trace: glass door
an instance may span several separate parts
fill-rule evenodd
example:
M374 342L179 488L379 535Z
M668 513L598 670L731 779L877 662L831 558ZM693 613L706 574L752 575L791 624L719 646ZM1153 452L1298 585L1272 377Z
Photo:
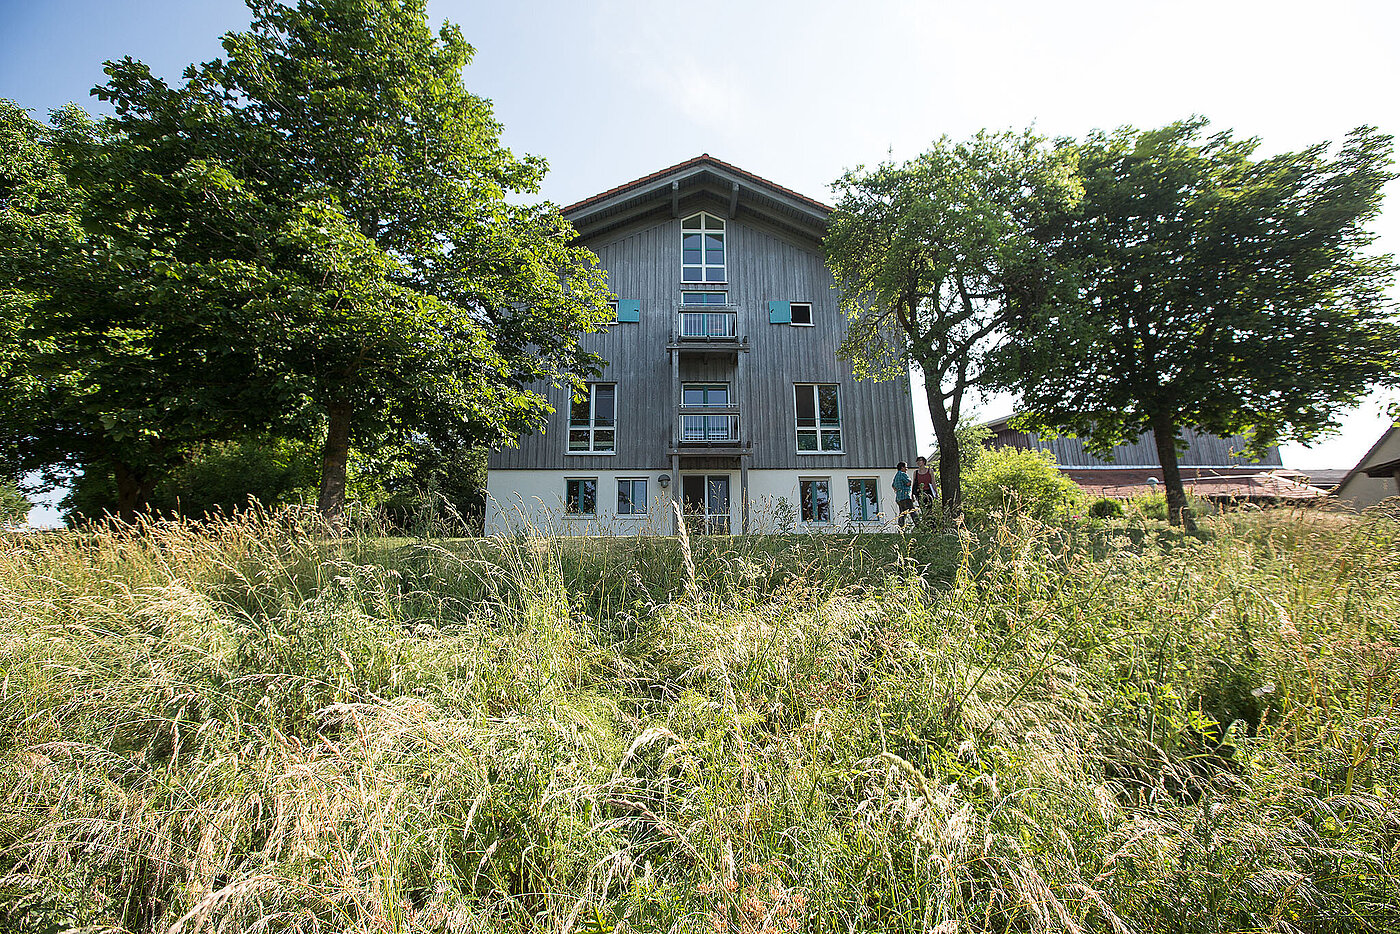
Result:
M718 534L730 534L730 479L728 475L710 475L688 474L682 476L682 496L687 530L693 533Z

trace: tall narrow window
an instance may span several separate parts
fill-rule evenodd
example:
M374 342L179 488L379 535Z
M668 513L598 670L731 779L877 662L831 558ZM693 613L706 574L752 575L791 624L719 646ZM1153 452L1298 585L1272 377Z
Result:
M833 384L795 384L795 412L797 452L802 453L843 452L838 385Z
M811 478L799 480L802 521L812 523L830 523L831 517L830 478Z
M682 222L682 282L726 282L725 225L724 220L703 212L686 218Z
M850 517L852 521L861 522L877 521L879 512L879 501L878 484L876 478L852 478L848 482Z
M613 453L615 449L615 430L616 384L608 383L594 383L588 385L586 394L573 397L570 410L568 449L570 453Z

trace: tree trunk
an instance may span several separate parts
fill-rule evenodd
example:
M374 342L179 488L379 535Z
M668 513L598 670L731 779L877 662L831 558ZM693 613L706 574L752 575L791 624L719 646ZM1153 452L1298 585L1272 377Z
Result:
M136 521L137 514L146 508L148 495L147 478L139 474L123 463L118 462L113 465L117 485L118 499L118 517L124 523L131 524Z
M961 459L956 432L956 422L951 419L944 407L940 391L928 383L927 376L925 385L927 401L939 451L939 484L940 500L946 519L955 520L961 513Z
M1177 428L1169 414L1152 415L1152 427L1159 460L1163 473L1169 523L1173 525L1183 525L1187 531L1195 531L1195 524L1189 510L1179 467L1176 443Z
M324 447L318 508L323 517L338 526L344 514L347 468L352 407L348 399L340 398L331 402L327 409L328 421L328 435Z

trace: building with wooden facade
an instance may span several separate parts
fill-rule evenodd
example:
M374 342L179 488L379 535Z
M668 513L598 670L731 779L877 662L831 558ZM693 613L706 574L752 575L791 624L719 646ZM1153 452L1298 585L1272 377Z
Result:
M558 388L547 391L554 411L542 429L490 457L486 532L504 533L527 526L556 534L670 534L674 529L672 502L681 503L691 529L715 533L889 529L896 512L890 485L897 461L912 461L915 449L912 401L907 383L858 380L837 353L847 325L821 245L831 208L705 154L564 208L584 244L598 256L617 297L616 320L605 332L583 335L583 346L609 362L582 398Z
M1262 459L1254 460L1244 453L1246 442L1242 436L1222 437L1184 429L1182 435L1186 445L1179 455L1179 470L1189 494L1215 501L1286 502L1318 501L1326 497L1325 491L1309 485L1301 474L1283 470L1279 448L1271 446ZM1005 417L985 424L993 433L988 446L1047 451L1063 473L1092 495L1126 499L1155 492L1164 479L1152 436L1146 433L1130 443L1115 446L1106 459L1090 453L1082 439L1071 437L1042 437L1034 433L1016 430Z

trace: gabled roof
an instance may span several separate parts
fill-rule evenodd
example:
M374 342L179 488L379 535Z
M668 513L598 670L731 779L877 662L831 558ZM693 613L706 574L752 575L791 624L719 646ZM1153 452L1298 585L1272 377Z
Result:
M705 153L693 158L626 183L564 207L561 211L583 237L593 237L641 220L679 216L704 209L728 218L747 216L758 217L792 234L820 240L833 208Z
M1336 490L1339 494L1343 487L1359 474L1364 473L1369 461L1376 455L1393 435L1400 431L1400 424L1394 424L1388 428L1362 458L1347 473L1337 485Z

